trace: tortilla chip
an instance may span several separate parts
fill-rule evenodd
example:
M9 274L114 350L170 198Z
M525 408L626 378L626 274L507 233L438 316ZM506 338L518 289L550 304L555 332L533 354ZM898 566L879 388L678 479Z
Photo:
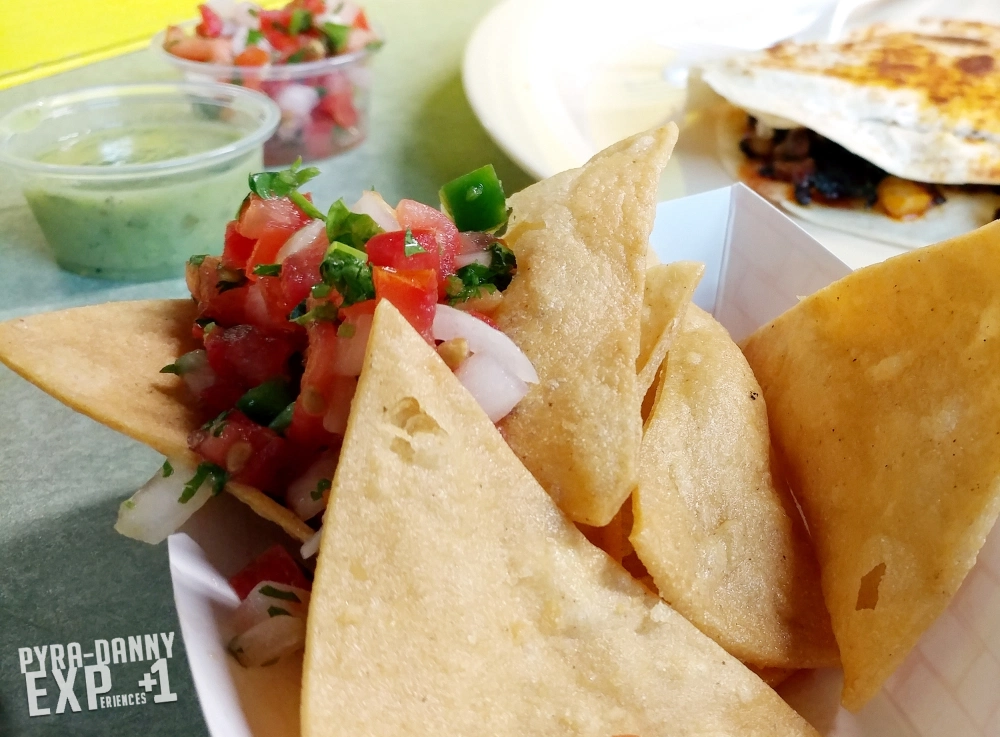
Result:
M820 586L818 566L803 524L786 486L771 475L768 418L759 387L744 357L723 326L695 305L690 305L664 366L659 393L644 432L638 488L633 496L634 525L630 538L641 561L653 577L662 598L739 660L762 667L803 668L837 664L837 651Z
M776 688L798 671L794 669L772 668L758 668L751 665L746 666L771 688Z
M639 390L644 396L653 383L660 366L665 358L693 294L704 273L705 267L702 263L690 261L681 261L668 264L652 266L646 270L641 326L639 358L637 364Z
M495 316L498 326L513 339L535 366L541 380L500 424L511 447L564 511L574 520L599 527L608 523L634 487L641 434L640 404L642 399L636 376L647 246L654 219L659 174L667 162L677 136L676 126L672 125L632 137L598 154L583 168L562 173L534 185L509 198L513 212L505 240L517 256L518 270Z
M151 300L102 304L19 318L0 324L0 362L69 407L164 454L196 466L201 459L187 447L187 435L201 423L179 376L158 373L181 354L199 347L189 333L197 312L192 300ZM314 532L290 511L255 488L230 481L226 490L300 541L307 541Z
M438 356L387 301L378 308L327 511L308 620L302 704L303 737L342 735L583 735L816 735L814 731L759 679L639 585L567 521L505 443L499 432Z
M875 693L946 606L969 571L1000 510L1000 262L1000 224L993 224L957 239L906 254L856 272L809 297L750 337L743 348L766 397L774 441L816 544L824 590L845 669L844 706L857 710Z

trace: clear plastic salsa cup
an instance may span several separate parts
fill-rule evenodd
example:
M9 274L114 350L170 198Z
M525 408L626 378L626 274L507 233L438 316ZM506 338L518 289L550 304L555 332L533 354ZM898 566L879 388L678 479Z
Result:
M184 262L190 255L218 251L226 223L234 216L233 205L245 196L248 174L262 169L262 145L278 126L281 114L276 104L262 94L229 85L181 82L97 87L46 98L15 109L0 119L0 168L16 174L27 201L60 267L79 274L108 279L144 281L183 276Z
M370 61L378 45L315 61L255 66L240 66L193 61L176 56L164 49L165 31L152 40L151 48L184 74L186 79L197 81L214 80L265 92L281 108L281 124L265 145L264 156L265 166L276 167L290 164L300 157L305 161L327 158L358 146L367 136L371 81Z

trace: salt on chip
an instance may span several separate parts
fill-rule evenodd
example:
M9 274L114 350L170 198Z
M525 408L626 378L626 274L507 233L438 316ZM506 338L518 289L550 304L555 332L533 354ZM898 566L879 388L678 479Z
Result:
M759 679L636 582L569 523L505 443L500 433L437 355L387 301L376 309L370 342L326 512L308 620L301 719L303 737L374 735L563 735L605 737L612 735L816 735L815 731Z
M640 349L637 364L639 390L644 396L651 386L677 332L693 294L706 269L703 263L690 261L680 261L650 266L646 272L640 338Z
M151 300L102 304L19 318L0 324L0 362L69 407L168 456L195 466L202 460L187 446L187 435L201 424L182 381L176 375L159 373L162 367L173 362L179 355L199 347L189 332L197 313L192 300ZM289 534L304 543L314 533L295 514L253 487L230 481L225 489L252 508L255 513L279 525Z
M856 272L805 299L747 339L744 350L765 394L775 444L816 544L824 591L845 670L843 705L856 710L873 696L951 599L975 561L1000 508L1000 226L997 222L950 241L913 251Z
M653 577L662 598L742 662L769 668L806 668L837 664L837 651L820 587L818 566L802 521L786 486L772 475L767 414L759 387L744 357L723 326L695 305L690 305L663 367L656 402L644 430L638 490L633 494L634 522L630 538L642 563Z
M564 172L531 186L509 199L512 212L505 240L517 257L518 270L494 318L533 363L541 380L500 424L512 448L564 511L575 521L597 526L607 524L634 487L641 434L641 393L636 374L647 247L655 213L658 179L676 140L677 128L672 124L622 141L600 153L580 169Z

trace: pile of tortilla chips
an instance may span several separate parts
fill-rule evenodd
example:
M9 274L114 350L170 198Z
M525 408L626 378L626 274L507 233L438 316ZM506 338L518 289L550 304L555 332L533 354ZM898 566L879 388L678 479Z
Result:
M497 429L440 358L389 304L378 306L325 517L308 624L302 706L303 733L309 737L361 733L635 735L681 734L816 735L769 687L795 669L845 663L845 704L856 708L875 691L958 587L1000 508L1000 379L993 379L1000 354L1000 227L855 274L810 298L747 340L745 356L715 319L690 303L702 265L684 262L646 267L658 178L677 136L672 125L619 142L582 168L545 180L512 197L507 243L517 256L519 271L505 294L498 322L534 364L541 380ZM160 301L83 308L0 324L0 360L74 408L171 455L188 455L184 437L193 426L176 379L156 372L183 349L191 311L183 302ZM308 526L258 491L230 483L228 489L302 541L312 534Z

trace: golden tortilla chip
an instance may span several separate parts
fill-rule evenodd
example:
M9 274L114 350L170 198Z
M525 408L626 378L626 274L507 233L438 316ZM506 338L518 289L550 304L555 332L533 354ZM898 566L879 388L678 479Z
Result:
M308 620L302 704L303 737L374 735L563 735L605 737L612 735L817 735L812 728L759 679L636 582L568 522L506 444L501 435L439 357L388 302L378 308L327 511Z
M995 223L956 239L911 252L854 273L807 298L750 337L743 348L766 397L774 441L814 539L822 571L823 587L845 668L844 706L856 710L874 695L958 590L1000 510L1000 226Z
M191 300L153 300L102 304L19 318L0 324L0 362L69 407L164 454L197 466L201 459L187 447L187 434L199 426L199 418L179 377L158 372L182 354L198 347L190 332L197 310ZM306 541L314 532L292 512L255 488L231 481L225 489L298 540Z
M694 292L703 275L706 266L700 262L680 261L667 264L650 266L646 272L641 326L639 358L637 362L639 390L643 396L648 392L668 351Z
M518 270L495 316L497 322L531 360L541 380L500 424L511 447L564 511L574 520L599 527L608 523L634 487L641 434L641 398L636 375L647 247L654 219L658 180L676 140L677 128L672 124L625 140L598 154L581 169L565 172L538 183L509 198L513 212L505 240L517 256Z
M723 326L695 305L690 305L664 366L657 399L644 431L638 488L633 495L634 524L630 538L642 563L652 576L664 600L741 661L763 667L806 668L837 664L837 650L820 587L819 568L800 517L785 484L772 477L767 414L759 387L744 357Z

